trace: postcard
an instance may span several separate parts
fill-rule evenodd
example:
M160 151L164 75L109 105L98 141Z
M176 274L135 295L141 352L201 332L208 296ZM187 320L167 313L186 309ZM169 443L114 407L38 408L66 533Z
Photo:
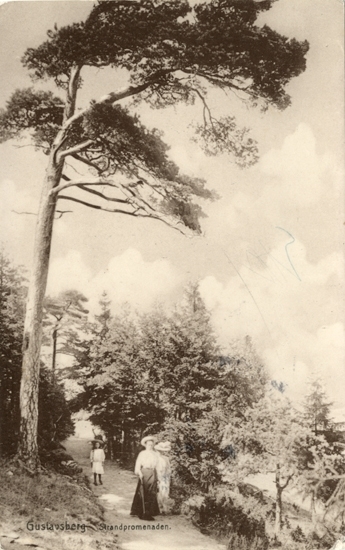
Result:
M0 6L1 51L0 130L1 169L0 188L1 389L2 395L0 440L3 513L0 523L0 549L35 545L42 548L204 549L253 550L282 547L292 550L345 548L344 515L345 510L344 301L344 101L343 3L335 0L44 0L2 2Z

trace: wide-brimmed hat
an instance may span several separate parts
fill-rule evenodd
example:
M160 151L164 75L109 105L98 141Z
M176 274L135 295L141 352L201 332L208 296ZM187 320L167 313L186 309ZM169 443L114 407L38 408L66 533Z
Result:
M147 435L149 436L145 436L141 441L141 445L144 446L145 446L148 441L152 441L155 444L157 440L158 439L154 436Z
M104 445L104 441L99 439L93 439L88 441L90 442L88 443L99 443L100 445Z
M171 450L171 443L168 441L164 441L166 442L160 442L156 445L155 445L154 449L157 451L166 452L170 452Z

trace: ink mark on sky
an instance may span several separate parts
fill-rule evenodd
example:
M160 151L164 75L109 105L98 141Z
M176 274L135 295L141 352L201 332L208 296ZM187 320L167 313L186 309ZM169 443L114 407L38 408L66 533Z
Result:
M266 251L262 254L258 254L247 249L246 254L247 260L249 264L250 265L245 265L245 267L257 275L269 281L270 282L274 282L275 280L274 276L272 274L271 278L268 277L257 271L253 269L251 259L251 257L255 258L264 268L268 267L265 262L261 259L262 256L266 256Z
M288 246L294 243L295 242L295 238L285 229L277 226L277 229L279 229L283 231L288 234L290 238L291 236L292 241L289 241L285 246L286 255L289 262L297 278L301 281L301 279L298 274L290 258L288 250Z
M261 310L252 293L245 281L238 270L224 250L223 251L229 262L232 266L243 283L248 292L252 299L261 317L269 335L272 341L273 341L272 335Z
M286 257L288 261L288 265L285 265L272 255L271 251L267 249L261 241L259 242L264 252L260 254L252 251L248 249L246 252L247 264L244 264L245 267L257 275L271 282L275 282L276 278L272 272L268 265L262 258L262 257L267 255L274 263L275 261L275 266L284 277L284 273L281 268L282 268L290 274L297 278L300 282L301 279L294 266L290 257L288 249L289 246L295 243L295 239L291 233L285 229L281 227L277 226L276 228L281 230L289 236L292 240L285 244L285 249ZM253 265L252 261L253 257L263 267L268 269L270 273L264 275L255 269L255 265Z

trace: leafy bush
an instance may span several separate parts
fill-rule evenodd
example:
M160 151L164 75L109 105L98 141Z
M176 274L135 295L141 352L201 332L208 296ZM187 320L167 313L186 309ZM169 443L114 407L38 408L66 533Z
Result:
M252 540L248 540L248 538L244 536L240 536L236 534L232 534L229 539L228 543L227 550L266 550L268 546L267 540L260 537L256 537Z
M194 486L188 485L184 485L181 481L181 479L174 475L172 478L170 489L170 496L174 502L172 513L180 514L181 513L185 513L185 507L186 503L191 495L197 493L198 488L195 484Z
M283 550L329 550L334 544L336 537L327 532L320 537L317 533L313 531L305 535L299 525L296 528L290 532L282 531L278 539L277 535L270 539L269 547L275 550L279 548Z
M0 383L0 454L14 454L16 447L19 428L19 392L21 372L22 344L24 309L26 292L25 281L22 268L14 267L4 253L0 252L0 368L1 372Z
M300 526L298 525L297 524L296 528L291 531L290 535L293 541L298 542L304 542L306 541L306 537L303 532Z
M230 490L226 487L222 487L217 489L213 495L205 495L200 503L197 523L200 529L208 533L216 533L223 538L229 538L229 548L250 550L261 549L266 549L268 546L268 540L265 531L265 519L267 512L267 505L263 500L255 497L249 497ZM195 513L193 517L197 517Z
M41 368L40 377L39 397L38 408L39 412L38 419L38 437L40 452L44 449L55 449L55 442L61 442L74 433L74 426L63 389L54 379L52 372L44 368Z
M312 531L306 538L306 542L305 547L306 550L313 550L330 549L333 545L335 541L335 537L326 532L323 536L319 536L316 532Z

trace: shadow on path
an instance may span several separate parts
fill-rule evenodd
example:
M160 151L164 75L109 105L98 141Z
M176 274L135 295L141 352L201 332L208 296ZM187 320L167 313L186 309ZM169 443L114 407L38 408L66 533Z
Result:
M105 510L105 524L98 525L100 530L106 527L108 535L117 534L120 547L124 550L175 550L225 550L225 545L220 544L213 539L200 533L185 517L176 515L158 516L155 521L149 522L130 516L130 509L137 482L137 478L134 474L119 467L116 462L106 461L102 487L92 485L95 495L99 497L101 503ZM89 457L91 448L87 440L74 438L70 438L65 444L67 450L83 468L84 472L92 480Z

